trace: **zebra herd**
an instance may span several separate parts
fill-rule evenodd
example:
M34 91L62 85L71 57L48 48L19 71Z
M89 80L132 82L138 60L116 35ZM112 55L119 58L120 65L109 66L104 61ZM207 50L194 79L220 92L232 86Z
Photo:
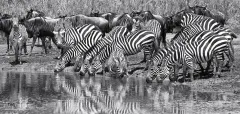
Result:
M146 81L151 82L156 78L158 82L162 82L166 78L172 81L177 81L181 78L178 75L179 68L183 68L183 80L189 72L191 81L194 80L193 74L197 64L199 64L202 72L206 74L211 65L211 61L213 61L214 69L214 75L219 76L225 60L224 56L228 57L229 65L232 69L234 58L234 50L232 44L232 40L237 37L232 31L224 26L225 21L224 18L217 18L206 9L206 7L197 6L193 7L189 7L171 16L165 17L153 14L149 11L134 11L130 14L126 13L119 15L112 13L106 13L102 14L96 13L87 16L79 14L79 15L52 19L40 17L30 18L27 16L19 20L27 29L28 37L33 37L33 43L31 49L30 56L37 37L40 37L46 52L45 40L46 36L51 37L51 39L60 50L61 48L61 54L56 58L60 59L54 69L54 72L61 72L74 57L75 59L74 71L80 71L80 75L84 75L87 73L90 75L94 75L101 66L105 74L105 65L113 76L120 78L128 74L128 61L127 56L136 54L143 50L144 52L144 59L141 61L146 63L147 76ZM171 32L175 27L180 27L181 29L172 39L170 43L166 43L166 33ZM57 29L50 29L50 22L56 24L60 24L61 27ZM201 64L205 62L209 63L208 64L205 70ZM76 23L80 23L83 21L84 24L80 24L76 25ZM19 40L22 34L19 31ZM59 20L64 20L61 24ZM22 46L19 47L21 53ZM70 27L66 27L66 25L71 25ZM34 24L28 24L26 23L36 23ZM171 73L174 72L174 77ZM70 20L69 22L65 20Z

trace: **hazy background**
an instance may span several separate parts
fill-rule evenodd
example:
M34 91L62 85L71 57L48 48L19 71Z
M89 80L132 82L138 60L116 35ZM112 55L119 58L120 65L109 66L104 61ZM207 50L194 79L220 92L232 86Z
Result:
M206 6L211 11L215 13L221 12L226 16L227 22L226 26L230 28L239 35L240 31L240 0L0 0L1 5L0 10L1 13L6 13L14 15L26 15L26 11L31 8L39 10L44 12L47 16L52 17L56 17L60 15L69 15L84 14L88 15L91 11L108 12L114 12L119 14L124 13L130 13L134 10L150 10L154 14L156 14L164 16L168 16L174 14L182 9L186 8L188 3L192 6L198 5L202 6Z

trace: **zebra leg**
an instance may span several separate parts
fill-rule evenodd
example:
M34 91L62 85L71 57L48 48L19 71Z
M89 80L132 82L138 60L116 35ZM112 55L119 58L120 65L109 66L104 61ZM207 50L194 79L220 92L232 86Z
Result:
M186 61L187 65L183 65L186 67L184 68L186 73L187 71L188 73L187 72L185 76L189 73L190 75L190 80L191 82L194 81L194 77L193 76L195 67L193 62L191 58L190 58Z
M14 42L14 48L15 58L15 62L17 65L19 61L18 56L19 58L19 47L17 41Z
M10 45L10 40L8 35L6 35L7 41L7 49L6 53L10 54L9 53Z
M224 60L223 62L224 59L220 60L222 59L216 59L217 63L217 71L215 76L213 77L220 77L221 75L222 68L223 64ZM222 58L224 57L223 53L221 54Z
M104 77L106 73L106 68L104 67L106 67L105 63L102 63L102 73Z
M22 49L23 45L21 44L19 44L19 50L18 50L19 52L18 56L19 54L19 61L21 65L22 63L22 54L21 56L22 52Z
M147 55L145 51L144 52L144 57L142 61L139 63L145 63L146 61L146 57Z
M233 72L234 60L235 62L234 53L234 48L232 44L230 42L230 49L226 52L225 53L229 60L227 64L226 65L229 69L231 74Z
M197 63L199 66L201 71L200 76L201 79L204 74L205 76L205 72L203 67L201 63Z
M193 73L194 75L194 68L190 68L188 71L190 75L190 79L192 83L194 80Z
M179 68L176 64L174 67L174 75L173 76L169 76L170 81L174 81L173 82L177 81L177 80L179 76L178 77L179 69Z
M82 57L78 56L79 57L76 57L75 63L73 68L74 72L78 72L80 70L79 65L80 64L82 64L82 60L83 62Z
M179 82L182 83L186 81L185 78L186 80L187 72L187 66L185 65L183 65L183 69L182 67L183 71L182 76L183 74L182 78L178 79Z

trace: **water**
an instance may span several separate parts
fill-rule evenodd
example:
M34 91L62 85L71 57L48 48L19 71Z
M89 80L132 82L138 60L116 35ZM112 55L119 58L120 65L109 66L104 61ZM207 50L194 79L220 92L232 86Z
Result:
M239 107L240 103L235 101L230 101L232 95L225 92L200 92L193 90L188 85L175 85L171 84L167 86L159 84L146 84L144 78L135 77L131 77L127 79L120 80L101 76L80 78L78 75L56 74L58 75L50 74L24 73L2 72L0 75L0 113L13 113L46 114L70 114L74 113L81 114L110 114L116 112L120 113L124 111L130 114L205 114L210 114L214 113L218 114L235 113L239 113L239 108L233 108L235 107Z

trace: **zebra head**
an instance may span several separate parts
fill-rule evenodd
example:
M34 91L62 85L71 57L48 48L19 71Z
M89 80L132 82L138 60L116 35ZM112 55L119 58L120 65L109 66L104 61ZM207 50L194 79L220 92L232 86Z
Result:
M116 50L118 51L113 51L112 54L111 53L108 63L109 61L108 65L109 65L110 72L113 76L117 78L122 78L126 73L127 75L127 62L124 55L122 50Z
M66 62L67 63L64 58L61 58L61 60L57 62L57 63L54 69L54 72L61 72L65 67Z
M147 63L147 65L150 65L147 67L151 66L152 67L148 68L146 81L148 83L152 83L153 80L159 75L159 71L160 71L158 66L157 65L152 62L154 61L148 60Z
M100 69L102 65L99 59L99 56L95 57L92 61L91 63L90 61L90 65L88 69L88 72L90 76L94 76L96 72ZM86 59L88 59L87 57ZM104 69L103 68L103 70L104 70Z

